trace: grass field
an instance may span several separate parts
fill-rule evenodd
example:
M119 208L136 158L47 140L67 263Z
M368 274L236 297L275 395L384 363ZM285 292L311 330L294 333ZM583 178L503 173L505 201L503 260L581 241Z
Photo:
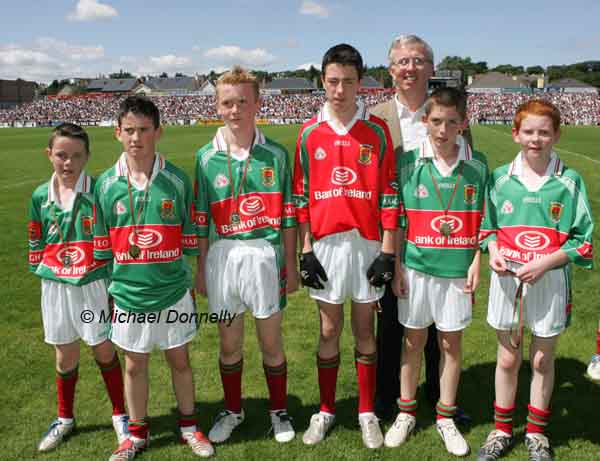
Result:
M83 348L76 402L77 433L57 451L38 457L34 446L55 415L54 353L52 348L44 344L39 303L39 279L27 273L27 205L33 189L51 175L50 166L43 151L50 131L45 129L2 129L0 133L0 192L4 195L0 205L0 267L3 307L0 311L0 360L2 364L0 406L3 410L0 425L3 443L0 460L106 460L116 443L110 422L110 408L100 375L89 351ZM423 402L419 409L419 432L401 448L369 451L362 446L356 415L356 390L352 340L347 317L342 344L342 362L338 384L338 423L326 441L316 447L306 448L299 437L285 446L278 445L267 432L269 426L267 392L252 322L247 322L245 369L243 383L247 419L229 443L216 449L220 459L387 459L426 460L449 459L435 430L433 409ZM599 272L574 269L574 322L559 342L552 422L550 432L558 460L600 460L600 426L597 415L600 408L600 385L584 377L585 367L594 349L594 334L600 314L600 276ZM483 285L478 291L473 323L465 333L464 370L459 391L459 402L474 419L464 433L474 453L492 427L493 375L495 364L495 335L485 322L488 270L484 263ZM285 314L284 337L289 366L289 408L300 436L319 401L314 361L319 326L315 307L302 290L291 296ZM140 456L140 460L181 460L193 458L190 450L177 444L175 402L166 365L161 354L155 353L152 359L149 415L151 428L151 449ZM213 418L221 407L222 392L218 370L218 339L215 325L206 324L190 346L197 394L197 408L202 429L208 431ZM583 174L595 216L600 216L600 127L565 128L559 150L563 160ZM213 136L214 128L167 127L159 148L168 158L191 174L195 151ZM511 160L517 151L507 127L476 126L473 130L476 148L486 153L492 168ZM115 162L121 148L108 129L92 128L92 155L88 170L95 176ZM526 451L522 442L528 397L529 367L526 361L520 376L516 422L517 446L506 459L527 459ZM293 151L298 127L265 127L266 133ZM199 299L199 311L206 311L206 300Z

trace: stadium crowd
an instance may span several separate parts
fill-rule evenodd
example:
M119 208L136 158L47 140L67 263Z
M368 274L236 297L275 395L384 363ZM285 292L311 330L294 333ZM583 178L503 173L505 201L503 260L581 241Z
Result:
M468 102L468 112L471 124L492 123L498 123L511 124L518 105L533 97L529 94L507 93L479 93L469 95ZM560 110L563 124L568 125L600 125L600 96L587 93L542 93L534 95L537 98L547 100L557 106Z
M43 99L6 110L0 110L0 126L25 126L48 125L62 121L69 121L85 125L94 125L114 120L122 97L80 98L75 97L67 99ZM262 106L258 118L277 124L302 123L316 113L325 101L324 95L319 93L312 94L268 95L263 96ZM151 98L160 109L163 121L167 124L188 124L204 121L218 120L214 96L157 96ZM533 97L529 94L507 93L482 93L469 95L468 110L471 124L486 123L511 123L516 109L521 103ZM581 93L543 93L533 96L546 99L558 106L563 117L563 123L571 125L600 125L600 96ZM388 92L362 94L363 101L370 107L386 100L391 96Z

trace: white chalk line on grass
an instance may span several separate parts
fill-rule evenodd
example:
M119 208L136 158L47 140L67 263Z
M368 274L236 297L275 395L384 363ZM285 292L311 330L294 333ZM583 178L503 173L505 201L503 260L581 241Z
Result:
M556 148L554 149L560 153L564 153L583 158L596 164L600 164L600 160L596 159L580 153L571 151L561 148ZM510 134L494 129L484 125L478 125L485 128L492 132L512 138Z

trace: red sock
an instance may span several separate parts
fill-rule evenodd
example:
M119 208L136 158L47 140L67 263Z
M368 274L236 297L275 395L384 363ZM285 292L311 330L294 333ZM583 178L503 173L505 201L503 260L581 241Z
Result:
M526 433L538 433L543 434L547 425L548 425L551 413L550 409L546 410L543 410L536 408L529 404L528 407L529 412L527 418L527 422Z
M229 365L223 364L220 360L220 371L222 383L224 391L225 408L234 413L241 413L241 384L243 365L243 357L239 362Z
M57 371L56 380L55 378L57 393L57 416L63 418L73 418L74 412L73 413L75 389L78 378L78 364L73 370L63 373Z
M270 409L271 411L287 409L287 363L285 360L282 364L272 367L263 363L263 367L269 391L270 401Z
M113 360L107 364L103 364L97 361L96 361L99 367L110 399L113 407L112 414L117 415L126 414L124 398L124 392L123 379L120 361L116 351Z
M357 350L355 350L355 361L357 376L359 396L358 410L359 414L369 412L374 412L374 398L376 386L376 369L377 357L376 352L369 354L363 354Z
M599 354L600 354L600 329L598 329L596 333L596 353Z
M333 357L325 359L322 358L317 355L318 378L320 393L320 411L335 415L335 402L337 379L340 361L340 357L339 354Z
M142 419L134 420L130 419L129 421L128 428L131 435L133 437L144 440L148 438L149 429L148 424L144 418Z
M496 405L496 402L494 402L494 412L495 428L504 432L508 434L512 435L513 431L513 419L515 408L514 404L511 408L503 408Z
M400 412L406 413L416 417L417 404L417 400L415 399L411 400L403 399L401 398L398 404Z

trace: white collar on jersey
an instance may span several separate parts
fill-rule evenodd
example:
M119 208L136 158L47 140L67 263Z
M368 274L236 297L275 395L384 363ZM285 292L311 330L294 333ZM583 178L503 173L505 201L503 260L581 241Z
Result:
M362 101L357 99L356 103L357 105L357 109L353 117L347 125L343 126L332 116L328 103L326 102L318 114L317 119L318 122L327 122L334 132L339 135L342 136L347 134L358 120L368 120L369 116L369 112L366 106Z
M548 177L555 175L561 176L563 168L563 163L558 156L555 151L551 151L550 161L543 176ZM517 155L515 159L511 163L509 169L509 176L513 175L517 176L521 176L523 173L523 165L522 150Z
M119 158L116 164L116 172L118 176L128 176L127 153L123 152ZM160 170L164 169L166 165L166 162L163 156L156 151L150 181L152 181Z
M463 137L460 134L456 139L456 143L459 147L458 156L455 164L450 168L453 169L457 165L459 161L463 160L464 161L472 159L472 153L471 148L468 143L466 143ZM421 144L419 158L424 160L425 159L435 159L435 152L431 143L429 136L427 136Z
M87 175L85 171L82 171L76 183L74 190L75 193L91 193L91 178ZM56 173L53 173L51 177L49 182L48 193L48 203L57 202L56 183Z
M217 132L212 141L213 145L217 151L227 152L227 143L225 139L224 128L226 127L220 127ZM261 145L266 143L266 139L264 135L261 130L257 127L255 127L255 132L254 141L252 147L253 148L257 145ZM231 152L232 157L239 161L241 161L247 158L249 151L243 152Z
M400 120L405 119L411 119L414 121L420 122L422 118L425 113L425 103L414 112L411 112L409 108L400 102L397 93L393 99L395 103L398 114Z

